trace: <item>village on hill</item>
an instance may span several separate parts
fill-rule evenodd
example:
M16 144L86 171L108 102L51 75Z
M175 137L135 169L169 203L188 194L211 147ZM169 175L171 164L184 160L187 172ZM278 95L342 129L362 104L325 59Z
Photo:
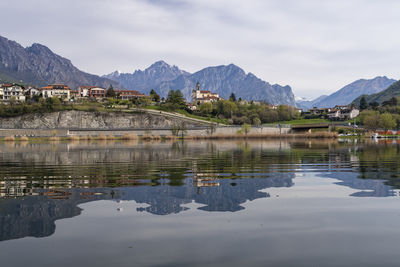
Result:
M152 104L166 103L168 99L160 98L154 90L148 95L143 94L135 90L120 90L114 89L111 87L107 89L96 86L83 85L74 90L63 84L53 84L39 88L30 86L26 87L16 83L6 83L0 85L0 99L1 103L7 105L11 103L30 103L37 102L41 99L58 98L64 103L78 103L86 100L100 103L105 101L106 99L113 98L117 100L128 101L144 106ZM232 102L237 102L244 105L254 105L258 106L263 105L265 109L278 111L280 106L285 106L298 116L291 116L295 118L301 115L311 118L320 118L334 120L347 120L356 118L360 113L359 109L349 105L338 105L333 108L312 108L305 112L298 108L285 105L272 105L258 101L249 101L237 99L233 93L229 100ZM185 109L199 114L212 113L212 105L225 100L216 93L206 90L202 90L198 82L195 89L193 89L191 102L185 102ZM278 117L276 121L280 121Z

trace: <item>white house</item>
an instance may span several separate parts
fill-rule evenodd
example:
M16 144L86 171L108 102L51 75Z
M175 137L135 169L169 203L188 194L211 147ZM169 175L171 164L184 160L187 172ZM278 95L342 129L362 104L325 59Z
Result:
M14 99L20 102L24 102L25 100L24 89L26 89L22 86L14 83L12 84L3 84L1 88L3 89L3 100L5 101L9 101L12 99Z
M340 108L336 108L331 111L331 112L327 114L328 118L332 120L343 120L356 118L359 114L361 112L357 109L347 107L347 109Z
M41 88L42 97L45 98L57 97L65 100L69 100L70 98L70 89L68 86L60 84L52 84L54 85L50 85Z
M41 91L40 89L32 87L28 87L28 88L24 90L24 92L25 96L29 96L31 98L36 95L40 95Z

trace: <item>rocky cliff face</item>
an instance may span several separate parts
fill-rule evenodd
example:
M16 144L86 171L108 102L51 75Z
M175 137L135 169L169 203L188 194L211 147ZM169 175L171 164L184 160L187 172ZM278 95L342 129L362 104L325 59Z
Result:
M26 84L38 86L44 86L49 84L58 83L65 84L74 89L81 85L94 85L108 88L110 84L117 88L121 87L117 82L81 71L74 66L71 61L53 53L50 49L45 46L38 44L34 44L30 47L26 48L15 42L0 36L0 82L22 82Z
M202 90L209 90L217 93L222 97L227 99L234 92L237 98L240 98L247 100L263 100L273 104L284 104L295 105L294 94L289 86L272 85L258 78L254 75L250 73L246 74L244 70L233 64L225 66L209 67L192 74L185 72L174 66L172 67L164 62L157 62L144 71L137 71L132 74L121 74L117 72L104 76L102 76L117 81L127 88L148 93L151 89L155 89L162 97L167 97L169 90L180 90L187 100L191 100L191 93L198 81Z
M134 113L103 113L76 111L64 111L60 112L57 112L41 114L29 114L17 117L7 118L0 118L0 128L7 129L101 129L105 130L120 129L170 129L175 125L185 122L187 127L191 127L203 125L201 122L195 122L181 118L172 117L163 115L159 115L142 112Z
M133 74L127 73L120 73L117 71L107 75L104 75L103 77L119 82L121 85L130 90L136 90L142 93L149 94L150 90L156 88L161 83L165 81L169 81L173 80L182 75L185 76L190 74L182 70L175 66L171 66L163 61L158 61L153 64L148 68L143 71L141 70L136 70Z

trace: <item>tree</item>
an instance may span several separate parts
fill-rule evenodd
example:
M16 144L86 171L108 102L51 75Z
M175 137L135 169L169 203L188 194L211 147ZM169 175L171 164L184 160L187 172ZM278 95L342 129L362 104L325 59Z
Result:
M222 114L225 118L231 118L233 114L234 116L238 110L236 103L229 101L223 100L218 102L218 113Z
M397 98L393 97L391 99L383 102L382 105L385 106L397 106L398 102Z
M204 115L208 115L212 113L213 108L212 104L208 102L201 104L199 108L200 112Z
M364 110L368 108L368 104L365 97L363 96L360 101L360 110Z
M369 104L373 109L377 109L375 108L379 107L379 103L375 101Z
M396 121L392 116L390 113L385 113L381 115L380 116L380 121L379 125L385 130L385 132L390 129L393 129L396 125Z
M9 99L9 103L11 107L15 106L15 105L17 102L17 100L15 96L13 96Z
M114 90L112 85L110 85L106 93L106 96L109 97L115 97L116 95L115 91Z
M259 126L261 125L261 120L257 117L256 117L252 119L254 125L258 127Z
M170 108L174 110L179 109L184 109L186 106L184 98L182 92L179 90L170 90L168 94L168 96L166 102Z
M174 124L171 130L172 134L176 136L177 136L181 135L183 139L184 134L188 133L187 132L187 127L185 122L183 122L179 124Z
M242 126L242 132L246 134L246 135L250 132L251 128L251 125L250 125L246 123L245 122Z
M154 89L153 88L150 92L150 96L151 100L158 103L159 101L160 103L160 96L156 93Z
M278 112L278 116L280 121L285 121L290 120L292 116L290 111L289 106L283 105L279 105L277 109Z
M236 97L234 93L231 93L230 97L229 98L230 101L235 102L236 102Z
M375 131L378 129L380 121L380 115L377 113L373 114L371 114L366 116L364 119L364 124L365 128L370 130Z

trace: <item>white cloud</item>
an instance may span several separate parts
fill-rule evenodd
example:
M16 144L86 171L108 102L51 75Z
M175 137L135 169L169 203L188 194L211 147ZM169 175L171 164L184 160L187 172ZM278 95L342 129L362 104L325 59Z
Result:
M146 67L155 61L161 59L189 71L195 71L207 66L234 63L271 83L290 84L297 95L313 97L334 91L358 78L371 78L378 75L385 75L397 78L400 59L398 51L400 40L395 31L400 25L398 14L400 2L391 0L343 0L331 1L309 0L163 0L122 0L118 1L102 0L40 0L36 1L22 0L5 0L0 3L2 14L2 35L25 45L38 42L48 46L55 52L70 59L78 67L88 72L99 74L105 74L117 69L127 72Z

